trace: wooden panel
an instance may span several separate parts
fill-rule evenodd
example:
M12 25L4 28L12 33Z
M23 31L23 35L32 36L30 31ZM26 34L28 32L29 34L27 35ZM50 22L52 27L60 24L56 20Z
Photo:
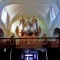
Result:
M45 45L47 45L49 47L55 48L60 47L60 44L59 39L58 39L54 41L47 41L43 40L42 42L42 40L40 41L37 39L33 40L35 39L21 39L23 40L20 39L18 43L17 42L15 48L41 48ZM3 47L10 48L11 44L10 40L8 40L4 41L0 40L0 48L5 48Z

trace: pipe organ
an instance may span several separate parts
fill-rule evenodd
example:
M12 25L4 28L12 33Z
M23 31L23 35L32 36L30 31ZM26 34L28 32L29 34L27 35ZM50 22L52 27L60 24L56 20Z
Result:
M17 29L17 26L16 29L16 34L20 37L25 35L30 36L32 36L34 34L36 36L40 34L41 33L41 29L39 25L38 27L37 19L34 17L30 22L29 17L27 21L26 22L22 16L22 20L21 18L20 23Z

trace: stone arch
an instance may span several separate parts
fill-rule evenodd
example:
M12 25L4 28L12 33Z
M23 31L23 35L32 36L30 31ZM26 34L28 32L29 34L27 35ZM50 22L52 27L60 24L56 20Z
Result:
M59 34L60 29L57 27L56 29L55 27L53 34L54 36L58 36Z
M0 27L0 38L4 38L4 33L2 29Z

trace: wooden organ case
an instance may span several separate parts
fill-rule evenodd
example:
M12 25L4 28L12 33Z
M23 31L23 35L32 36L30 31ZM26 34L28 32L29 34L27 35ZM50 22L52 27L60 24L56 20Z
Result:
M35 15L31 21L28 19L30 19L29 16L27 21L26 22L22 16L22 20L21 18L20 22L19 26L16 27L16 33L19 37L20 38L21 38L18 44L17 45L18 48L35 48L40 47L40 43L39 43L38 39L37 39L41 32L41 30L40 25L39 27L37 21L35 17ZM36 39L35 40L35 38L36 38Z

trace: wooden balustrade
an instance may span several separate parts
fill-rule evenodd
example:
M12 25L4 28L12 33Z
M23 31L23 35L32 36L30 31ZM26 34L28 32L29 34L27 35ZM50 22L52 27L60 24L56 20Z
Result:
M54 48L60 47L60 43L59 39L55 39L55 41L52 40L52 38L50 42L48 39L40 39L36 38L38 39L30 38L24 38L26 39L22 38L20 39L21 38L17 38L14 40L18 41L16 40L19 39L19 42L17 43L16 41L15 45L16 44L15 48L41 48L45 46L49 47ZM5 48L10 48L11 44L10 38L8 39L2 39L4 40L0 39L0 48L2 48L7 47Z

